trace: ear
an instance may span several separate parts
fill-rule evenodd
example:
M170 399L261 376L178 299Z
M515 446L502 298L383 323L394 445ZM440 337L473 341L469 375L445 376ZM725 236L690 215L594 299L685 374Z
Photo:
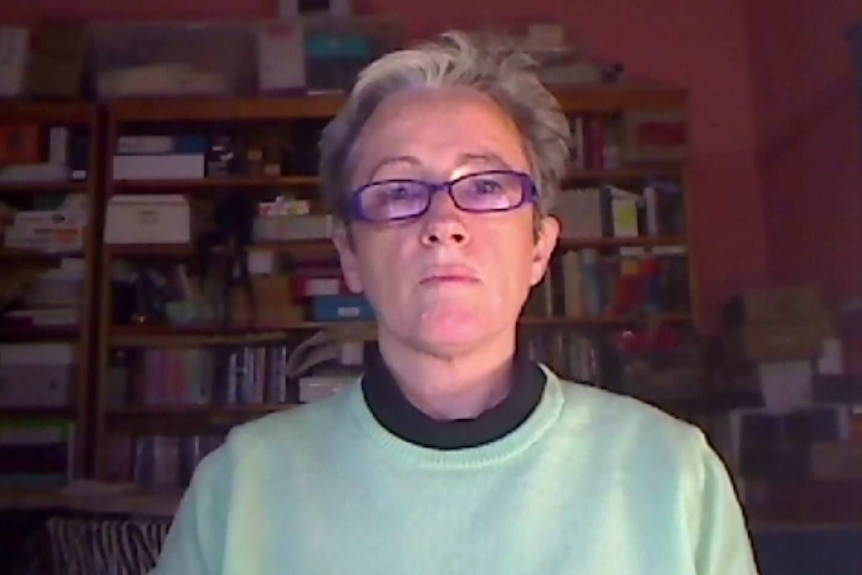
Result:
M545 216L540 222L537 236L533 248L533 256L531 264L531 286L535 286L541 281L545 274L548 267L549 261L557 244L560 228L558 220L552 216Z
M358 257L355 250L355 246L346 225L341 224L336 226L336 228L333 233L333 241L338 252L342 274L349 289L354 293L360 293L363 291L360 278Z

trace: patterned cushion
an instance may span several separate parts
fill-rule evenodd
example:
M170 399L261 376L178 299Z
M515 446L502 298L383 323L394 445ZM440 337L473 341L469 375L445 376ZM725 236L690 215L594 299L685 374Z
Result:
M90 517L53 517L46 523L50 540L54 575L144 575L153 568L170 526L170 519L109 519Z

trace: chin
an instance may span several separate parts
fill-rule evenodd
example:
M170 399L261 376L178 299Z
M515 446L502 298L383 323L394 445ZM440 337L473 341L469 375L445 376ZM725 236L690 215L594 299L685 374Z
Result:
M420 316L415 332L427 347L454 350L469 348L486 338L492 327L487 322L494 315L478 313L475 309L468 310L460 308L443 310L439 309L427 311Z

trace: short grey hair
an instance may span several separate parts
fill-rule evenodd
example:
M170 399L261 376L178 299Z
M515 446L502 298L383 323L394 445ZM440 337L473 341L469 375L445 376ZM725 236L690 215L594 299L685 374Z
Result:
M540 193L539 216L549 213L567 170L571 143L570 125L558 102L542 83L535 71L536 62L527 54L517 49L516 42L507 36L486 33L474 35L456 31L443 34L439 39L410 48L389 53L372 63L361 72L344 107L325 129L321 137L319 171L323 196L337 217L344 222L348 220L350 181L355 164L353 160L355 143L367 121L387 97L406 89L416 88L469 87L488 95L511 117L521 135L532 175Z

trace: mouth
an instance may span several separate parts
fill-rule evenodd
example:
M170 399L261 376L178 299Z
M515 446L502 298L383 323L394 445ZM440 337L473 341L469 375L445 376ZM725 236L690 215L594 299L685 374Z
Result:
M476 284L480 283L478 275L470 269L462 266L446 266L429 270L427 274L421 279L420 285L449 284Z

